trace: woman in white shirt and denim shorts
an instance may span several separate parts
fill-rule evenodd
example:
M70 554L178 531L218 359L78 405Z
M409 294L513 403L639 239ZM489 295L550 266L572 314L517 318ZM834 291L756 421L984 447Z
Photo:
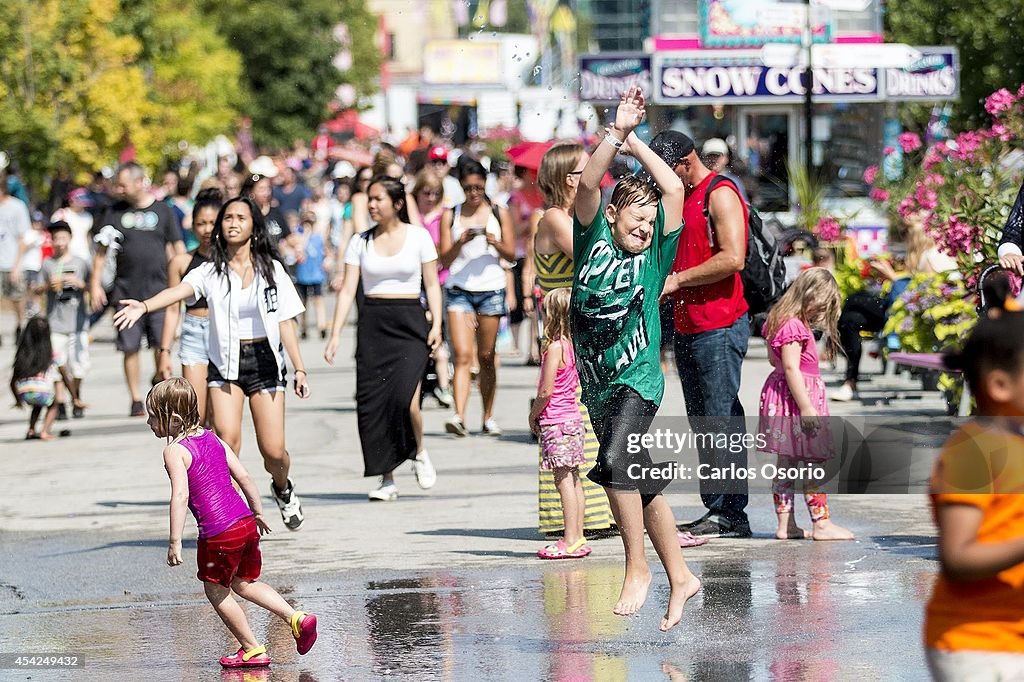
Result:
M446 431L461 437L467 435L466 410L469 396L475 337L480 389L483 405L483 433L496 436L502 433L493 417L496 383L495 347L501 318L507 313L506 302L507 274L500 260L515 261L515 237L510 214L503 206L495 209L484 192L487 171L477 161L468 161L461 168L459 176L466 199L464 203L444 213L440 228L440 266L450 271L445 284L446 307L455 368L453 380L455 413L446 423Z

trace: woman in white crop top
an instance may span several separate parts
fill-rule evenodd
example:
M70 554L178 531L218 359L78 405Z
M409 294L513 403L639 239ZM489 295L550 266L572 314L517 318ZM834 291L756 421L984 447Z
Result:
M449 333L451 338L455 369L453 379L455 413L446 423L446 432L466 437L465 413L469 396L475 337L480 389L483 405L483 433L497 436L502 432L493 418L496 387L495 348L501 317L507 313L506 298L507 276L500 260L515 261L515 236L509 211L502 207L495 210L484 192L487 173L477 161L469 161L460 168L460 182L467 199L463 204L445 212L440 225L440 266L450 269L445 285Z
M426 229L408 222L405 189L400 181L380 175L372 180L368 190L368 210L377 227L353 236L346 249L344 280L338 292L330 338L323 355L329 364L333 364L339 341L361 279L365 298L358 318L356 360L358 426L364 462L364 476L381 476L380 486L369 494L369 500L390 501L398 498L393 471L410 459L419 484L424 489L432 487L436 474L422 443L422 420L419 407L420 386L430 355L441 343L441 294L437 271L437 253L432 239ZM424 289L433 322L429 327L419 295Z

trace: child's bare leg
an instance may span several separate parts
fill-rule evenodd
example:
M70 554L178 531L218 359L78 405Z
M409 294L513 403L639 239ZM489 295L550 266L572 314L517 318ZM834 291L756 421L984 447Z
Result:
M660 627L661 631L666 631L679 624L686 601L700 590L701 582L690 570L680 550L674 516L670 507L662 495L657 495L643 510L644 524L668 576L671 592L668 606Z
M814 540L854 540L855 536L852 532L845 528L833 523L830 519L826 493L818 492L814 484L808 483L805 487L805 498L813 523L812 536Z
M577 516L575 522L580 531L582 538L584 531L584 524L586 509L586 501L578 468L574 468L573 478L574 492L577 502Z
M326 321L325 305L323 296L314 296L313 299L316 318L316 325L319 333L326 329Z
M232 583L232 589L241 597L273 613L289 624L292 615L296 610L275 590L265 583L244 581L236 578Z
M798 526L795 520L794 509L794 491L792 481L784 479L776 479L773 483L773 496L778 522L776 537L780 539L805 539L810 535ZM779 470L790 468L793 464L792 460L779 456L778 461Z
M53 425L56 419L58 412L58 404L55 400L47 409L44 419L43 427L39 435L42 440L49 440L53 438L51 431Z
M616 615L628 616L639 610L644 604L652 577L644 552L644 515L640 495L635 491L623 491L607 488L606 490L613 516L620 530L625 552L625 577L619 599L613 610Z
M245 651L250 651L260 645L255 639L243 610L231 596L229 589L218 584L204 581L205 594L226 626Z
M32 407L29 419L29 426L28 435L31 436L36 434L36 426L42 410L41 406L32 406Z
M563 538L566 545L570 547L582 539L582 515L578 507L578 499L576 493L576 485L578 485L578 478L574 475L575 467L556 467L552 473L560 496L562 506L564 525L564 531Z

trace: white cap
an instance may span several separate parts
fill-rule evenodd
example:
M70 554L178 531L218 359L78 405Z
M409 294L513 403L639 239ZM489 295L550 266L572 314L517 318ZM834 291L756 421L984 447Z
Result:
M347 178L354 178L356 174L356 170L350 162L342 160L335 165L331 176L336 179Z
M729 148L726 142L719 138L711 138L706 141L703 146L701 152L702 155L718 154L725 155L729 155Z
M249 169L250 173L266 177L273 178L277 176L278 172L277 168L272 159L267 156L261 156L253 160L249 165Z

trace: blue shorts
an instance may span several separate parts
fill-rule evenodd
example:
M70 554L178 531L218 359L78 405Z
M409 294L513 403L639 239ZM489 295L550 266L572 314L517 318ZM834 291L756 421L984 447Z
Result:
M208 341L209 331L209 318L200 317L186 313L183 318L181 330L179 356L181 364L185 366L202 365L207 365L209 361Z
M476 292L467 291L457 287L450 287L445 290L446 298L446 310L451 311L456 311L488 316L502 316L507 314L506 301L506 293L504 289L490 291Z

